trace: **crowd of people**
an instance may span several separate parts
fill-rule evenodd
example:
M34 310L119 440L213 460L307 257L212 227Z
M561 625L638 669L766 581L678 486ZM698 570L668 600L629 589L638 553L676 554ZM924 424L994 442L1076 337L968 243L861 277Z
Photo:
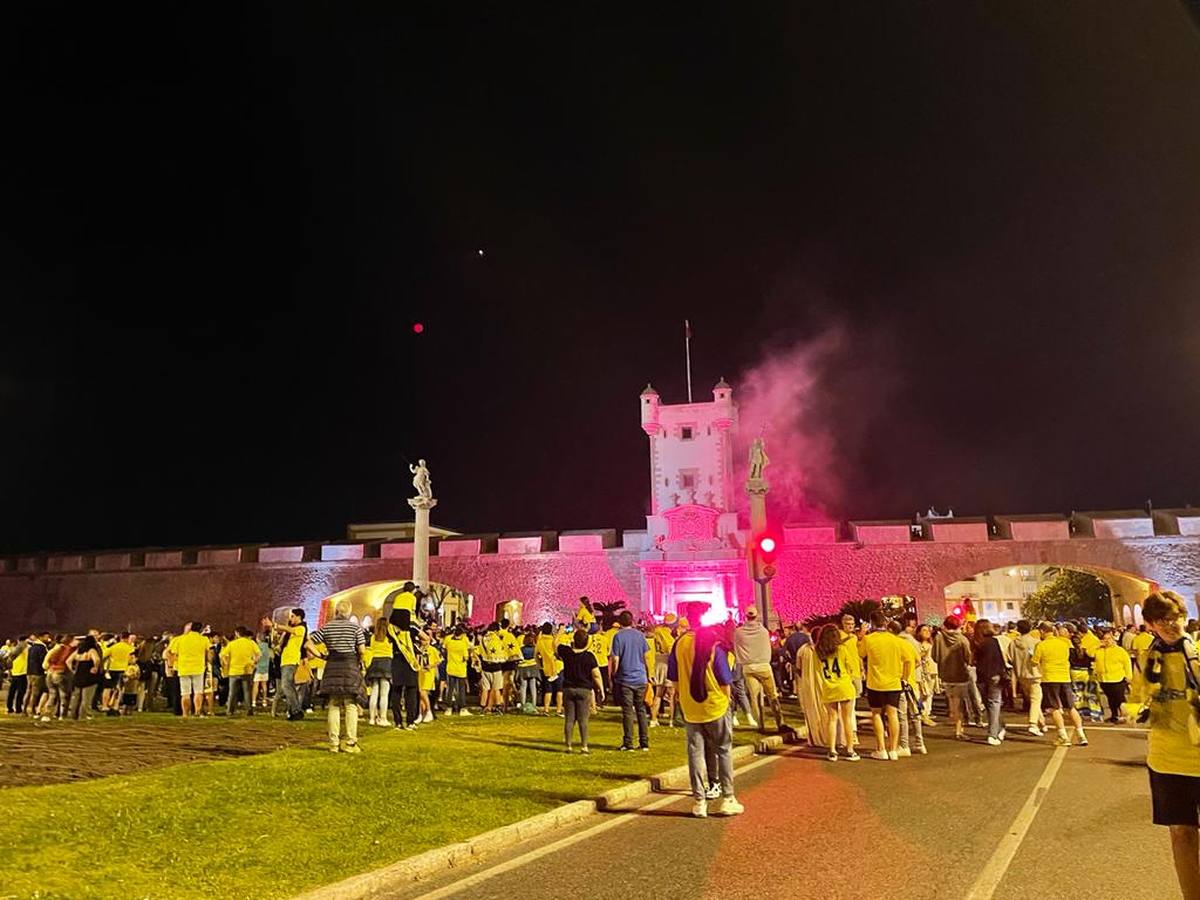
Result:
M948 617L939 625L921 624L913 613L892 617L877 609L865 623L848 616L810 626L795 624L770 631L750 607L742 619L693 629L685 616L635 622L629 610L599 618L586 596L571 621L518 627L504 620L476 626L418 619L422 592L409 583L374 623L364 627L341 602L322 626L311 630L302 609L224 634L197 621L158 635L92 632L73 636L40 632L7 641L0 651L0 675L8 680L6 712L48 722L132 714L163 707L184 718L269 712L295 720L325 707L331 751L359 753L358 714L365 709L369 726L411 731L442 716L525 714L562 717L564 750L589 754L589 718L601 705L619 706L623 725L619 751L645 751L654 727L686 727L695 814L739 812L733 788L730 754L734 727L786 730L780 698L797 696L811 745L825 750L828 760L860 760L856 707L864 697L877 761L927 754L923 730L934 725L933 698L944 696L955 738L967 739L969 727L986 729L986 744L999 747L1008 736L1001 711L1021 708L1030 735L1050 735L1059 746L1088 745L1084 722L1122 722L1150 703L1162 642L1153 622L1121 629L1081 621L997 624ZM1180 623L1180 634L1196 640L1200 622Z

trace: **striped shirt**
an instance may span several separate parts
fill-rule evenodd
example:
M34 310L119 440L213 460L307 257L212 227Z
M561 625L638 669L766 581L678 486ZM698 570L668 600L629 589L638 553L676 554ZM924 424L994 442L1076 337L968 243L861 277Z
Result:
M364 632L360 626L346 619L333 619L311 635L312 642L324 644L330 653L353 654L365 644Z

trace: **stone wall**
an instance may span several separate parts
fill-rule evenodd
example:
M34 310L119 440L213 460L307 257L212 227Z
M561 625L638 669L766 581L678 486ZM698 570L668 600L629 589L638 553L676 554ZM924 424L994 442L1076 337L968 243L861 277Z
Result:
M151 631L197 619L226 629L240 623L249 625L278 606L304 606L314 622L320 601L335 592L366 582L409 578L412 562L401 559L371 559L159 568L142 567L113 570L13 572L0 576L0 636L35 628L76 631L89 627ZM570 617L583 593L597 600L622 600L635 609L641 592L636 550L612 549L592 553L452 556L431 558L431 579L475 595L475 619L489 618L496 603L515 598L524 600L529 621Z

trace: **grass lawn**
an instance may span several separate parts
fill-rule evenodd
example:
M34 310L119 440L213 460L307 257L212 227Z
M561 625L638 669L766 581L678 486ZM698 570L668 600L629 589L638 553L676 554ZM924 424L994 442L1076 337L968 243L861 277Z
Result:
M412 733L361 726L362 755L331 754L325 749L323 716L297 725L276 721L277 728L310 730L314 744L240 759L186 763L135 774L81 782L0 789L0 801L9 814L0 818L0 897L75 898L105 897L242 898L285 897L578 800L686 762L683 729L653 729L651 753L615 753L620 740L619 714L608 710L592 718L591 756L561 752L562 719L518 716L441 719ZM202 742L205 730L224 719L183 721L164 714L146 714L132 721L140 728L152 722L165 729L191 729ZM98 743L128 722L103 718L88 725ZM758 733L739 728L735 743L751 743ZM143 752L155 753L150 740Z

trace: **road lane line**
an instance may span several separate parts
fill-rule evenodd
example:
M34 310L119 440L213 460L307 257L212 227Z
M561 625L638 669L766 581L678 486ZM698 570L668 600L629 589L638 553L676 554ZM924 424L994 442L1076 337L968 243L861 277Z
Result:
M1005 834L964 900L990 900L1007 871L1048 792L1069 751L1067 746L1056 747L1040 778Z
M656 810L684 800L691 800L690 791L687 795L673 794L626 813L616 816L589 828L518 856L431 892L420 895L419 900L437 900L457 894L495 877L554 853L615 827L636 819L644 812ZM735 777L780 759L782 755L770 755L735 769Z

